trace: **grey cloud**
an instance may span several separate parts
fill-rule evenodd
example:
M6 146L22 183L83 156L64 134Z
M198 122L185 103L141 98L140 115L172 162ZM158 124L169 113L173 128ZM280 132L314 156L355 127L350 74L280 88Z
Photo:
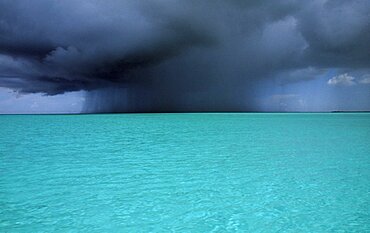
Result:
M307 52L307 57L312 64L323 67L328 66L341 67L345 68L350 67L354 68L370 66L370 54L366 51L370 51L370 31L367 29L370 28L370 2L365 0L355 1L339 1L331 0L325 1L317 0L315 1L310 1L304 9L298 14L299 20L298 28L308 43Z

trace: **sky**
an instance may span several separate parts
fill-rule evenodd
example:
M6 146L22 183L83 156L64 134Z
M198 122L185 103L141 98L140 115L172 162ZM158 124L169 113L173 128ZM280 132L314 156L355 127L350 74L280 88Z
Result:
M308 1L294 0L275 1L265 0L252 1L242 0L113 0L109 1L89 0L84 1L64 0L0 0L0 113L74 113L113 112L182 112L205 111L343 111L370 110L370 0L316 0Z

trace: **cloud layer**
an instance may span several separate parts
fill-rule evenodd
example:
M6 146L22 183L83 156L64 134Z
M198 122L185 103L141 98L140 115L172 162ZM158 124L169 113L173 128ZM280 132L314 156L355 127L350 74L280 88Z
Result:
M334 77L328 80L328 84L334 86L351 86L356 85L355 78L351 76L346 73Z
M80 1L67 0L63 1L36 0L32 1L0 0L0 86L10 88L21 93L41 93L53 95L82 90L88 91L86 111L170 111L249 110L255 108L252 98L256 82L284 76L287 82L298 82L313 78L324 69L335 68L351 71L360 70L366 73L370 68L370 2L366 0L352 1L268 1L208 0L203 1L157 0L98 1L94 0Z

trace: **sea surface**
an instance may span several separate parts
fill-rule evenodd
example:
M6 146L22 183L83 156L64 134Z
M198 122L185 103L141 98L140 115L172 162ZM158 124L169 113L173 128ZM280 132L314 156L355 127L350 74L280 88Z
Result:
M265 114L254 113L240 114L148 114L84 115L0 115L0 232L370 232L370 114L364 113Z

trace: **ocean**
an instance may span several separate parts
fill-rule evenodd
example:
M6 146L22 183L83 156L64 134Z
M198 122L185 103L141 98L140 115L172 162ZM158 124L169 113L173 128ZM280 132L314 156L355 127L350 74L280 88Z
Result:
M211 114L128 114L76 115L0 115L0 232L370 232L370 113L217 113Z

